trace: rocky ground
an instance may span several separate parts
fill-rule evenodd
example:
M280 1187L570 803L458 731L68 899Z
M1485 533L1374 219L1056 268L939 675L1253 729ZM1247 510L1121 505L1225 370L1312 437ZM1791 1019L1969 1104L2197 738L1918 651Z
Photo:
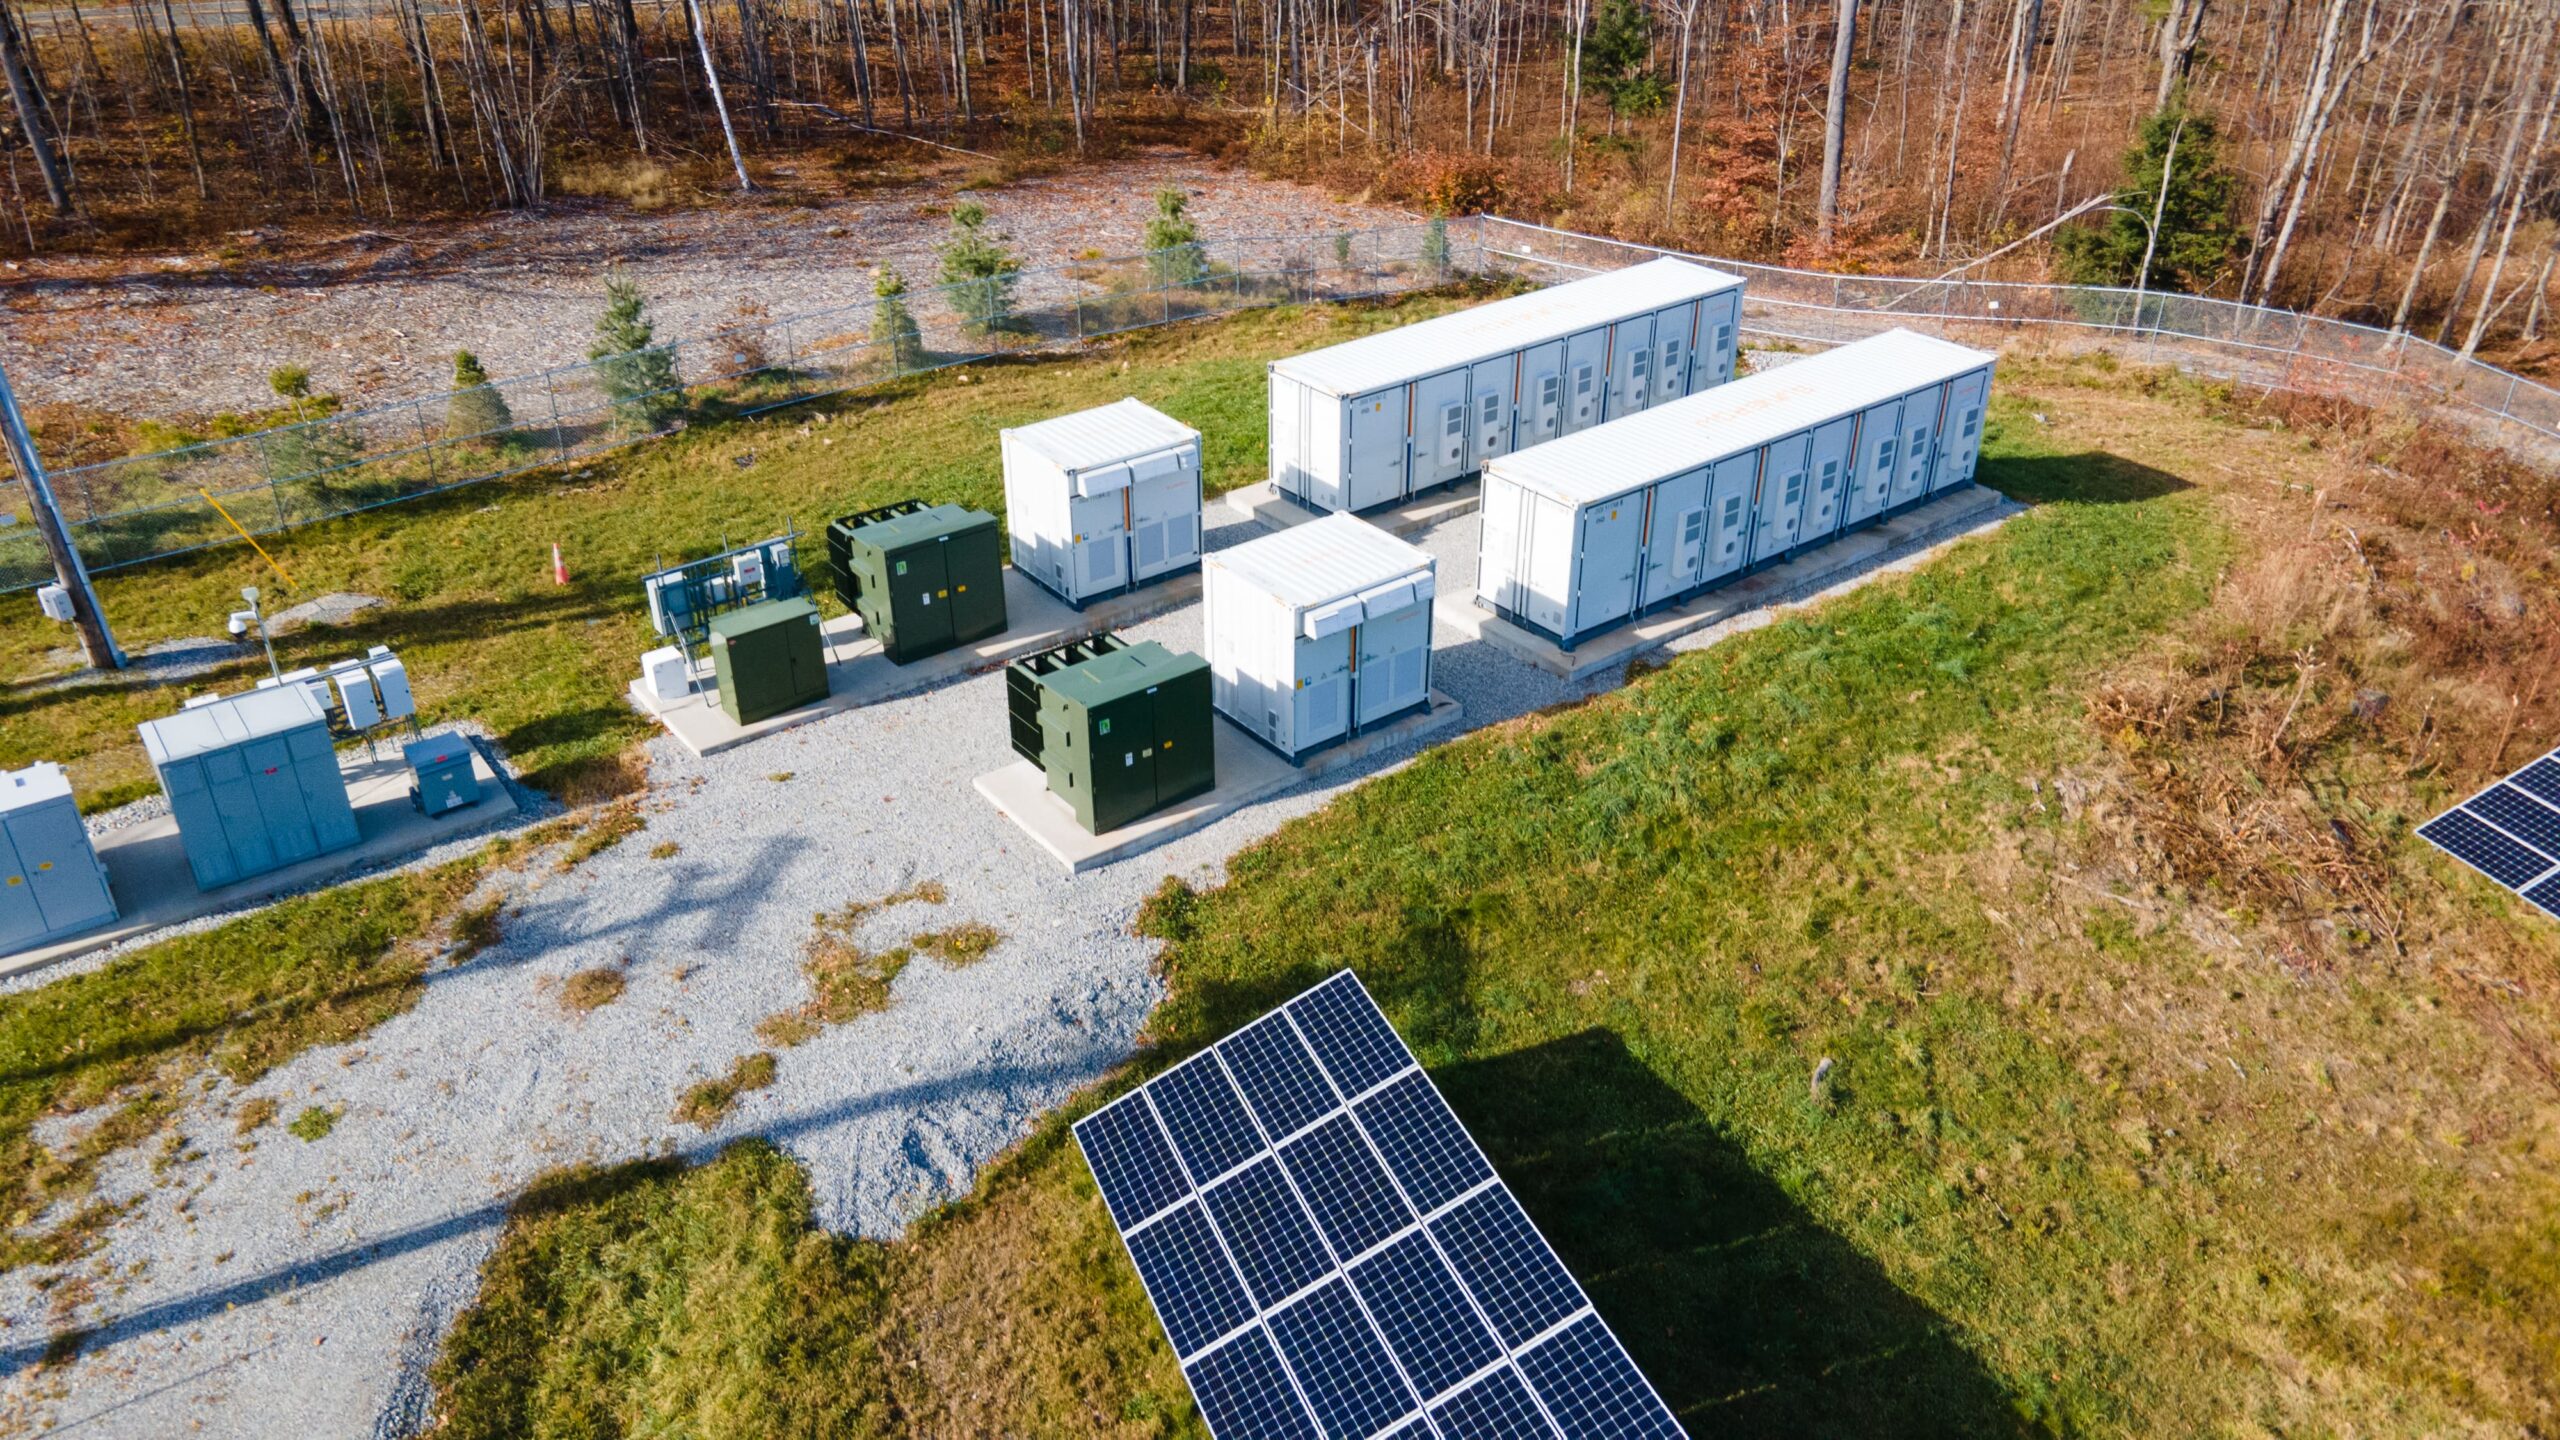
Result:
M449 390L453 351L470 348L494 378L584 361L608 267L623 265L649 294L660 338L698 335L739 319L746 304L775 317L867 299L874 265L894 263L915 286L933 284L934 252L964 172L956 172L819 203L739 203L645 215L602 202L566 201L539 215L501 215L468 224L363 231L314 242L249 231L201 252L146 260L38 259L0 271L0 353L25 404L62 404L152 418L274 406L266 375L285 363L308 366L314 388L359 406ZM1413 220L1403 212L1339 202L1304 186L1257 178L1180 151L1164 150L972 192L1029 268L1138 250L1156 190L1175 185L1192 195L1192 215L1205 239L1321 234Z

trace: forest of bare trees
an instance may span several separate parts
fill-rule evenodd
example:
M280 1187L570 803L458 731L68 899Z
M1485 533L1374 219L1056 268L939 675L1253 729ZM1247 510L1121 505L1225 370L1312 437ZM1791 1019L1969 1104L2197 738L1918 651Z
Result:
M643 174L701 199L812 172L852 179L883 155L971 150L1016 166L1074 164L1139 139L1170 139L1417 208L1492 208L1725 254L1846 267L1944 270L1983 260L2014 276L2107 250L2036 243L2058 217L2125 230L2118 277L2318 310L2513 354L2538 342L2547 322L2560 220L2558 0L331 0L0 0L0 65L9 89L0 242L25 253L191 243L248 224L379 225L598 193L595 176Z

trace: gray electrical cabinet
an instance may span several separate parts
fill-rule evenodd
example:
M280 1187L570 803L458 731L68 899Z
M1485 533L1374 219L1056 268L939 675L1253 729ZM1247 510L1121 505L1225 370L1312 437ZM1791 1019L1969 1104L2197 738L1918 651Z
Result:
M285 684L194 707L138 727L147 755L158 772L198 887L206 891L358 843L359 834L323 708L306 687Z
M474 768L474 748L469 740L456 732L441 732L404 745L403 758L412 775L412 801L424 814L433 817L477 803L481 792Z
M17 772L0 772L0 954L10 953L102 925L118 917L117 907L61 767L40 762Z

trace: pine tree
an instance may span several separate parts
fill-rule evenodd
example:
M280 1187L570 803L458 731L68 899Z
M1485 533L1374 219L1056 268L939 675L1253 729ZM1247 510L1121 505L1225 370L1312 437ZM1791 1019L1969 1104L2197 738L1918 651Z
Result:
M484 437L495 443L502 443L515 422L504 394L490 384L488 375L476 355L466 349L456 351L453 364L453 393L449 399L446 434L456 440Z
M307 366L288 364L271 369L268 379L271 391L286 403L292 418L278 427L258 432L254 444L272 481L316 476L345 467L358 456L361 447L339 422L329 419L337 404L335 397L314 395Z
M2227 270L2242 248L2242 238L2231 213L2238 180L2224 164L2217 125L2210 115L2184 112L2173 105L2143 119L2136 142L2123 159L2124 180L2102 225L2064 232L2056 241L2065 276L2080 284L2125 286L2136 283L2156 209L2160 219L2146 289L2180 292L2200 291ZM2169 176L2164 199L2164 168Z
M953 234L939 249L941 279L951 290L954 305L972 331L983 334L1019 328L1012 312L1012 293L1021 264L985 226L988 216L982 204L964 201L952 208Z
M1667 94L1661 79L1647 68L1651 50L1650 19L1639 0L1604 0L1593 20L1591 32L1583 41L1581 77L1585 85L1600 95L1618 117L1633 117L1660 108Z
M1202 278L1207 268L1195 224L1186 216L1188 197L1180 188L1168 186L1156 192L1157 213L1146 225L1144 240L1149 270L1158 285L1188 284Z
M870 340L892 373L902 373L921 368L925 357L918 324L905 301L907 286L898 270L884 265L875 271L874 287L875 305L871 321Z
M588 350L599 384L615 407L630 419L650 430L662 428L684 410L680 376L672 350L654 347L653 327L647 316L647 301L636 281L618 269L606 277L606 305L596 324L597 341Z
M1422 244L1422 261L1427 272L1434 280L1445 280L1452 272L1451 252L1445 215L1435 209L1427 225Z

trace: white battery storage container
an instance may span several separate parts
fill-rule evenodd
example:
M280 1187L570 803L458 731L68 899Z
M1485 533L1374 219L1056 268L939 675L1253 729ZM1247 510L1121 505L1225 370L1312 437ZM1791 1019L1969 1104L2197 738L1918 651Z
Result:
M1427 704L1431 677L1431 614L1435 575L1434 557L1364 521L1339 513L1212 553L1203 560L1204 651L1211 670L1213 704L1235 724L1292 760Z
M1271 482L1278 491L1318 510L1368 511L1477 473L1491 458L1722 384L1733 374L1743 291L1741 278L1668 257L1457 312L1272 363L1269 372Z
M1187 570L1199 564L1203 499L1199 432L1132 398L1000 432L1008 525L1015 568L1075 606Z
M1500 458L1486 470L1477 602L1565 646L1974 479L1995 356L1911 331L1896 330L1769 370L1643 414Z
M10 954L115 920L119 911L64 772L58 764L38 762L18 771L0 771L0 954Z

